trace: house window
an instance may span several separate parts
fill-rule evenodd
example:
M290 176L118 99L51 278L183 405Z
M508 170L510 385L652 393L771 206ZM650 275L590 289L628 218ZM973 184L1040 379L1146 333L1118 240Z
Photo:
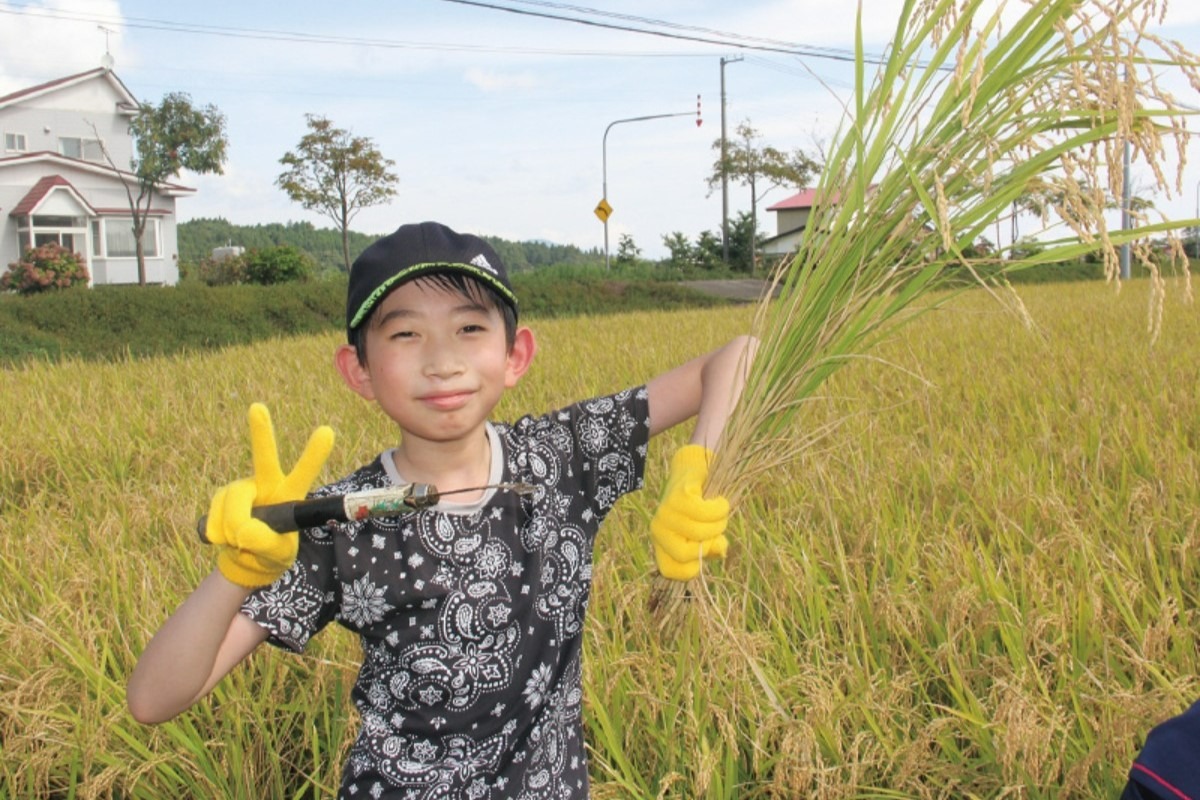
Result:
M37 247L52 243L57 244L68 250L82 255L86 250L86 220L81 217L50 215L35 215L26 218L27 224L18 228L18 232L23 245Z
M24 134L20 133L5 133L4 143L6 152L25 152L27 148L26 138Z
M103 220L103 256L110 258L136 258L136 242L132 229L133 225L132 218L124 217L111 217ZM143 234L144 255L148 258L157 258L160 254L160 231L159 220L155 218L148 218ZM96 236L98 250L101 236Z
M83 249L82 245L85 237L81 234L76 232L63 231L49 232L42 231L34 233L34 247L40 247L46 244L57 244L69 251L76 253L82 253Z
M104 160L102 145L98 139L86 139L78 137L59 137L59 152L65 156L83 160L100 162Z

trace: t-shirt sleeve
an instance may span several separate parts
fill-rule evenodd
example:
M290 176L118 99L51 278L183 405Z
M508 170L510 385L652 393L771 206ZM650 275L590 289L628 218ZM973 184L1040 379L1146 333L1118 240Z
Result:
M591 502L593 513L603 519L622 495L642 488L649 437L649 413L648 396L644 385L615 394L584 401L566 409L582 465L579 477Z
M269 643L296 652L301 652L309 640L333 619L337 611L336 594L336 564L331 531L324 528L314 528L301 531L297 558L291 568L272 584L253 591L242 605L241 613L267 630Z

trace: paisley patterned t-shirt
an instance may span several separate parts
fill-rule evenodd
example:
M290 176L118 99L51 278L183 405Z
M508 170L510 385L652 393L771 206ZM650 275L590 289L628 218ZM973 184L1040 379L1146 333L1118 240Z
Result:
M472 505L443 502L429 510L303 530L296 564L275 583L250 595L242 611L268 630L272 643L296 651L332 620L360 634L364 657L353 694L362 725L345 767L340 797L417 800L485 800L588 797L588 782L581 713L581 634L591 585L593 544L600 523L620 496L641 487L649 435L647 391L640 387L506 425L489 425L493 482L524 482L537 487L531 496L496 490ZM339 494L400 483L389 452L342 480L318 490L315 495Z

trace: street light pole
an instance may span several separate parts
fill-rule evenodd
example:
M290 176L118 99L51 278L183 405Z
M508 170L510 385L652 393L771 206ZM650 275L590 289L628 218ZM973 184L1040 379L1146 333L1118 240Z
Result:
M742 56L728 58L722 57L720 61L721 123L721 155L722 213L722 246L723 262L726 268L729 263L728 202L728 187L726 161L727 157L725 69L726 64L733 63L743 60Z
M602 140L602 177L603 181L601 206L607 209L603 215L605 256L605 265L607 271L610 267L610 259L608 225L608 218L612 212L607 200L607 136L612 127L621 124L646 121L672 117L691 116L694 112L680 112L676 113L660 114L621 119L612 122L606 127ZM701 123L699 99L699 94L697 100L697 108L695 112L698 127Z

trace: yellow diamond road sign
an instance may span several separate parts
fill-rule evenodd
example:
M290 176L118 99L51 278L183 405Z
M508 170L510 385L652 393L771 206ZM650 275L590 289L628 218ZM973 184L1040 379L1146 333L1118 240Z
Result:
M602 198L594 210L595 215L603 222L606 222L613 210L605 198Z

